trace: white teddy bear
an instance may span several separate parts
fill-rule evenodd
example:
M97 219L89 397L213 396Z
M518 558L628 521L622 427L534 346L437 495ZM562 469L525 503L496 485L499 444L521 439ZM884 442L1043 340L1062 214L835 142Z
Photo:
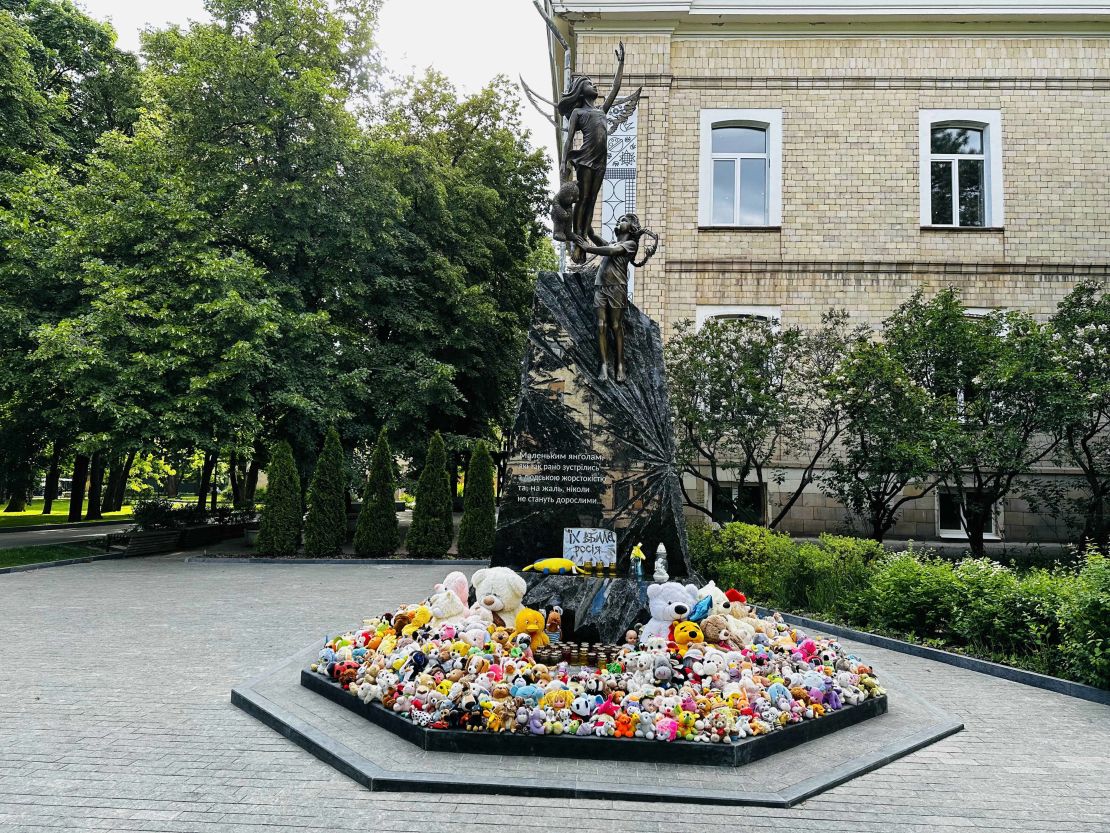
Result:
M511 569L503 567L478 569L471 578L471 583L475 590L476 596L475 604L471 608L471 612L480 614L484 611L492 616L493 623L499 626L514 627L517 614L523 606L522 601L527 589L527 585L524 579Z
M648 586L649 609L651 617L644 627L640 637L643 643L653 637L669 638L669 632L672 625L687 618L698 600L698 588L692 584L682 585L676 582L667 582L662 584L653 584Z
M458 571L453 571L445 578L444 582L435 586L435 592L429 599L428 606L432 614L432 624L435 628L443 624L460 624L467 618L468 583L464 574Z

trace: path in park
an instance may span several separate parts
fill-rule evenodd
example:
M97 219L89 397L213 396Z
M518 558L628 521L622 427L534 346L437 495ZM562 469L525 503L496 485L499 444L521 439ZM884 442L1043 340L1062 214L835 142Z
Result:
M650 831L669 829L724 831L773 829L859 833L968 830L1106 833L1110 821L1110 708L879 649L869 649L868 657L944 705L967 724L965 731L787 810L662 804L368 792L229 704L229 690L323 636L395 603L420 598L446 572L442 567L285 565L185 563L180 555L90 564L0 576L0 831L78 830L227 831L387 830L396 833L496 828L517 830Z
M70 543L99 538L113 532L119 532L127 529L132 525L128 523L95 525L86 527L73 527L69 528L8 531L0 533L0 549L7 549L31 546Z

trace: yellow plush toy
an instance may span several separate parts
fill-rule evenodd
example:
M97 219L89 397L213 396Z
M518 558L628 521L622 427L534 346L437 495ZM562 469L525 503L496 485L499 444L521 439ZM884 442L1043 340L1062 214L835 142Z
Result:
M575 562L565 558L549 558L539 560L530 565L523 568L523 571L535 571L547 574L578 574L580 571Z
M412 615L411 622L403 627L402 632L402 636L410 636L416 631L431 621L432 615L431 610L426 606L420 605L411 611Z
M704 643L704 636L700 628L696 623L688 621L680 621L674 627L674 635L673 640L677 646L677 649L680 656L684 657L691 646Z
M533 649L550 645L545 629L546 620L542 612L528 608L521 608L516 617L513 638L521 634L528 634L531 639L531 645Z

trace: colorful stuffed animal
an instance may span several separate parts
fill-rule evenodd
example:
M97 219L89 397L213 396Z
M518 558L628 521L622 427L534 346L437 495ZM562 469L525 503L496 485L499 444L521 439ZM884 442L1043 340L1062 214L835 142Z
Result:
M530 565L524 567L522 571L536 571L545 574L578 574L579 570L575 562L565 558L549 558L539 560Z
M471 579L471 584L475 590L476 600L471 610L484 610L490 614L495 625L501 626L512 625L522 606L522 600L527 588L525 580L513 570L503 567L493 567L476 570Z
M446 576L443 582L435 586L435 592L429 599L428 606L432 615L432 625L437 626L444 624L458 624L463 622L467 616L468 583L464 574L458 571L453 571Z
M657 636L667 637L673 624L686 619L692 611L697 601L697 587L692 584L682 585L676 582L667 582L662 584L653 584L648 586L648 601L651 617L641 633L640 640L646 642L649 638Z
M684 657L691 647L703 644L705 640L701 629L696 623L684 621L676 624L674 629L673 640L677 646L677 651L680 656Z
M515 629L513 635L514 639L523 633L530 637L532 649L548 646L549 640L545 628L546 624L545 617L540 611L525 607L520 609L515 618Z

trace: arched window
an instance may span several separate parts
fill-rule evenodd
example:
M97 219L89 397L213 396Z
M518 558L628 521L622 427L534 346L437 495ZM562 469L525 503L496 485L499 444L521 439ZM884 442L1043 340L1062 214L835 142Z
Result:
M781 224L781 110L703 110L701 127L700 196L699 225L719 227L775 227Z
M922 225L939 227L978 228L1002 225L1001 148L1000 114L996 111L921 111Z

